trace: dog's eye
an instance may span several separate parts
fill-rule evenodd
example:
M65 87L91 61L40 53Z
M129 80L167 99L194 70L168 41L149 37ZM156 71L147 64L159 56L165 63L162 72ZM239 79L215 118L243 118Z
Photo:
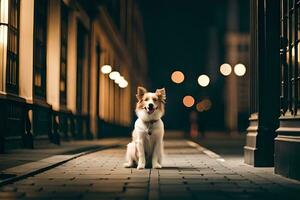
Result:
M144 101L148 101L150 99L146 98L145 99Z
M153 101L157 101L156 97L155 99L154 97Z

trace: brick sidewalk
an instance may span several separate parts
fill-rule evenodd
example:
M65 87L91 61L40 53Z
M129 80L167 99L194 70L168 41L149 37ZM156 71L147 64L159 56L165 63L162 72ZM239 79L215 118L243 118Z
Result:
M300 183L273 174L273 168L256 168L243 164L241 158L226 159L225 163L222 160L210 157L191 146L184 140L172 140L165 143L166 155L163 165L163 169L157 170L148 169L142 170L130 169L126 169L122 167L124 161L125 147L105 150L97 152L77 158L53 169L37 175L0 188L0 199L110 199L222 199L299 199Z
M124 144L124 140L126 143L128 139L122 138L116 138L114 139L88 140L78 141L70 141L66 142L62 141L61 145L57 145L49 143L41 145L36 144L34 149L16 149L8 150L4 153L0 155L0 172L1 172L9 168L14 167L48 158L52 156L59 155L69 155L95 148L103 147L112 145L117 144Z

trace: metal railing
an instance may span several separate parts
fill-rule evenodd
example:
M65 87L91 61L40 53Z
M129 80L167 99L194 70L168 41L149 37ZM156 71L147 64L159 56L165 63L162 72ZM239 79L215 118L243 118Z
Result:
M297 115L297 111L300 105L300 76L299 72L300 52L300 39L300 14L299 16L300 8L300 0L281 0L280 7L280 19L281 31L280 35L281 43L280 49L281 83L281 97L280 95L281 103L281 112L284 116L288 112L293 115Z

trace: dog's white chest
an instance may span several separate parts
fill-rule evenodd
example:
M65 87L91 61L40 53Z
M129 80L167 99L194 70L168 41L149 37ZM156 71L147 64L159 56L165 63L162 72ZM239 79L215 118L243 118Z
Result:
M135 124L135 129L133 135L134 140L139 139L139 138L143 141L145 153L147 156L151 156L152 152L153 154L153 149L155 145L155 143L163 137L163 125L161 120L159 120L151 122L145 122L139 119L138 118Z
M146 131L148 136L151 136L154 130L153 125L154 124L150 123L147 125L146 126L145 132Z
M152 122L143 122L143 121L138 119L135 124L135 129L137 132L145 134L150 136L156 133L157 132L163 131L163 127L162 122L163 121L159 120Z

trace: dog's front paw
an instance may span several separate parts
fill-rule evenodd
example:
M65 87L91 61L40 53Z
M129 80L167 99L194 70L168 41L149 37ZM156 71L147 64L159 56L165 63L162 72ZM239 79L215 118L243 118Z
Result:
M162 167L160 164L156 163L154 164L153 164L152 168L157 169L163 168Z
M141 170L139 169L144 169L145 167L145 162L139 162L137 168L137 169Z
M143 169L145 168L145 164L139 164L137 167L138 170Z

